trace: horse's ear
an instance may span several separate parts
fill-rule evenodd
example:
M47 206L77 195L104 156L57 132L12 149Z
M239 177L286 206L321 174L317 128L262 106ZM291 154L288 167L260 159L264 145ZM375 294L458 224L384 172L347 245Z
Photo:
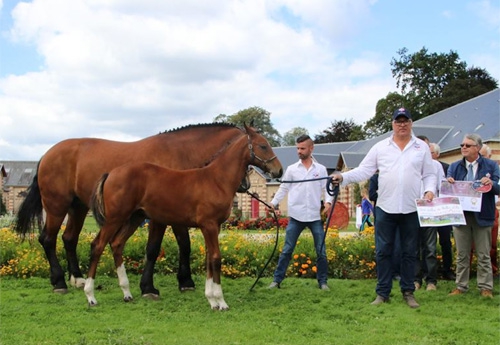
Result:
M251 126L252 128L251 124L249 127L244 121L243 125L244 125L245 132L248 133L250 128Z

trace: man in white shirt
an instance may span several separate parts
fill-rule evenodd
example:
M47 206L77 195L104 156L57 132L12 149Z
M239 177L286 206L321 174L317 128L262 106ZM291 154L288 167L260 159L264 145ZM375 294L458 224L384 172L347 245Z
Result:
M435 195L436 177L435 170L428 145L413 134L412 129L412 120L410 112L404 108L399 108L394 111L392 118L393 134L386 139L382 140L373 146L357 168L341 174L337 173L332 175L333 181L345 185L366 180L379 169L379 184L377 205L375 211L375 232L377 275L376 299L371 304L376 305L388 302L392 287L392 262L393 249L396 236L396 230L400 232L401 257L400 286L403 297L409 307L414 308L419 308L413 294L415 288L414 281L419 225L415 199L423 198L431 201ZM421 182L425 192L423 196L421 192Z
M276 208L280 201L288 194L288 211L289 221L286 231L284 246L274 273L274 278L269 288L278 288L285 277L288 265L300 234L307 227L312 231L317 257L317 278L320 290L329 290L327 283L327 270L328 266L324 242L324 230L321 218L321 199L324 194L325 213L329 210L333 197L326 192L326 179L328 175L326 168L312 158L314 143L308 135L303 135L296 139L296 144L299 161L289 166L282 177L283 181L304 181L291 183L283 182L271 202L272 207ZM313 179L320 179L313 181L305 181Z

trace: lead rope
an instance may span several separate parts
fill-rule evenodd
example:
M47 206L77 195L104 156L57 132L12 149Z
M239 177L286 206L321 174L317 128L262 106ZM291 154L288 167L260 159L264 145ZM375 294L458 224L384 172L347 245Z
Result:
M328 194L334 196L325 227L325 231L321 248L320 253L321 253L325 245L326 237L328 229L329 224L336 204L339 192L339 185L337 184L332 188L333 183L331 177L323 177L319 178L297 181L280 181L283 183L292 183L307 182L320 180L327 179L326 189ZM259 281L268 265L273 258L278 244L279 238L279 223L274 207L272 207L267 203L257 197L256 193L252 193L247 190L246 193L260 202L270 209L273 215L273 218L276 224L276 234L274 247L272 252L269 258L255 280L249 291L252 291L255 286Z

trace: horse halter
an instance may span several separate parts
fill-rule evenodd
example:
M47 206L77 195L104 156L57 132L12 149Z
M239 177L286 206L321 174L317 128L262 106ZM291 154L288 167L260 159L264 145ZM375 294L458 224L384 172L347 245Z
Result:
M265 167L267 167L268 166L266 165L278 157L275 155L269 159L267 160L265 160L257 156L253 150L253 146L251 142L250 136L247 133L248 143L248 147L250 151L251 162L252 161L257 160L261 162L264 166Z

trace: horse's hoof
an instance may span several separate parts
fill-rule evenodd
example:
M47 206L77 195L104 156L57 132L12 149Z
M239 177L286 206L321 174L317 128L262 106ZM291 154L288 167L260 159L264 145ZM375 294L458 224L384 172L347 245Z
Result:
M195 291L195 287L181 287L179 288L181 292L191 291Z
M53 291L54 293L61 294L65 294L69 291L68 290L67 288L54 288Z
M154 300L159 300L159 294L150 293L146 293L141 296L144 298Z
M92 302L88 302L88 306L90 307L94 307L97 306L97 302L91 301Z
M129 302L133 301L133 297L132 296L128 296L123 298L124 302Z

